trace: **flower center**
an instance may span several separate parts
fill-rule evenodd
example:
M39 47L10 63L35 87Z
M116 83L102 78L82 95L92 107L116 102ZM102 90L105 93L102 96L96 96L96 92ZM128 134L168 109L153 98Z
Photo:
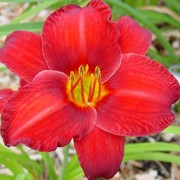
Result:
M78 69L78 71L71 71L68 79L67 86L67 93L70 101L81 107L85 107L89 106L93 107L100 99L107 94L107 91L104 86L101 82L101 71L99 67L97 66L92 74L89 70L89 66L87 65L81 65Z

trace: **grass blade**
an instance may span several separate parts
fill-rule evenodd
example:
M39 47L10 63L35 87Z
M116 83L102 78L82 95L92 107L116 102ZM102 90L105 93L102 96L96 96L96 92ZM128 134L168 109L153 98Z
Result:
M178 135L180 135L180 127L178 126L170 126L163 131L165 133L170 133Z
M40 178L42 171L42 167L38 162L31 160L27 153L21 151L21 153L17 154L4 146L0 144L0 163L2 163L3 164L13 172L16 173L16 172L20 173L24 173L24 170L23 171L19 171L19 169L23 169L25 168L27 170L35 176L39 176ZM18 169L14 171L12 171L16 168ZM18 149L20 149L21 150L19 146ZM14 164L12 163L15 163L15 165ZM15 166L15 168L13 167Z
M65 170L65 173L63 177L63 180L69 180L80 179L84 174L80 166L77 155L74 155L71 160L68 164L68 165Z
M164 22L169 24L172 25L172 26L180 29L180 22L179 22L170 16L166 14L153 11L149 10L140 10L140 12L144 14L147 18L151 20L151 22L154 21L154 23L160 23Z
M58 2L59 1L55 0L53 1L49 1L51 2L47 1L43 2L39 4L35 7L31 8L16 18L12 20L11 24L18 23L27 18L28 18L33 15L46 8Z
M128 154L137 153L146 152L159 151L163 152L162 151L168 152L169 151L173 151L180 152L180 146L176 144L161 142L157 142L155 143L143 143L131 144L127 144L125 147L125 153Z
M1 157L0 160L1 165L2 164L7 168L15 175L19 173L23 173L24 171L23 172L23 167L18 163L17 162L17 161L11 158L9 158Z
M3 174L0 174L0 179L3 180L14 180L14 176L7 175Z
M123 162L127 162L133 160L149 160L160 161L172 163L180 164L180 157L177 157L177 156L165 153L149 152L147 153L140 153L132 154L128 154L124 156Z
M17 175L16 176L15 180L34 180L33 175L29 173L21 173Z
M167 5L175 11L180 14L180 9L179 6L180 8L180 4L179 0L164 0Z
M50 156L50 154L46 153L40 153L43 161L44 161L47 171L47 173L49 176L47 177L51 180L55 180L58 179L55 171L54 161L53 160Z
M25 3L30 2L28 3L37 2L37 0L0 0L0 2L4 2L17 3ZM39 2L48 1L50 0L38 0ZM50 1L54 1L56 0L52 0Z
M42 30L43 22L36 22L32 23L24 23L18 24L20 23L15 24L11 24L2 26L0 26L0 36L9 34L10 33L13 31L18 30L25 30L35 32L40 32Z

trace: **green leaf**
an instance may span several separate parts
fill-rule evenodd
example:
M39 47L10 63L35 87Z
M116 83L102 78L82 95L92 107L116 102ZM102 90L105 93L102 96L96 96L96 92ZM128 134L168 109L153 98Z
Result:
M31 2L29 3L36 2L38 1L36 0L0 0L0 2L5 2L18 3L24 3ZM37 0L40 2L48 1L50 0ZM54 1L56 0L52 0L50 1Z
M64 6L68 4L75 4L79 5L84 4L84 1L86 1L85 5L90 1L88 0L65 0L63 1L59 1L51 6L51 8L55 10L61 7L62 6Z
M78 0L80 1L79 4L82 8L83 7L87 5L89 1L90 0L80 0L82 1Z
M144 6L146 2L143 0L138 0L134 1L130 0L133 2L133 6L135 7L140 6Z
M29 172L35 175L38 175L40 177L42 173L42 168L43 168L40 163L36 162L35 160L31 160L31 158L30 158L28 153L25 151L24 150L22 147L23 146L17 146L17 147L21 152L20 156L24 158L23 159L19 159L18 157L17 161L19 161L28 171Z
M27 153L23 153L22 150L21 153L18 154L12 151L4 146L0 144L0 163L4 164L4 165L14 173L21 173L25 171L19 171L20 168L24 169L25 167L28 171L29 172L40 178L42 171L42 166L37 162L30 159ZM16 167L17 165L17 169L15 169ZM20 149L21 151L20 147L18 147Z
M32 174L28 173L21 173L16 175L15 180L34 180L34 178Z
M78 180L82 177L83 177L84 174L81 168L78 160L77 155L74 155L71 160L66 167L65 172L63 178L63 180Z
M11 24L17 23L22 21L22 20L26 19L31 16L44 9L58 2L60 0L55 0L53 1L46 1L41 3L34 7L29 9L29 10L26 11L22 14L16 18L12 20Z
M0 174L0 179L3 180L14 180L14 176L7 175L3 174Z
M123 162L127 162L131 160L149 160L160 161L172 163L180 164L180 157L173 155L165 153L155 152L149 152L145 153L144 151L144 153L128 154L124 156Z
M0 66L0 72L2 72L8 69L7 68L6 66L2 66L1 68Z
M180 14L180 4L179 0L164 0L167 5L172 9L178 13Z
M160 152L164 151L168 152L169 151L173 151L180 152L180 145L169 143L161 142L158 142L154 143L141 143L131 144L127 144L125 147L125 153L126 155L131 154L141 153L145 152L162 151Z
M178 135L180 135L180 127L178 126L170 126L163 131L165 133L170 133Z
M54 162L51 156L49 155L51 154L45 153L40 153L43 161L44 161L46 169L44 170L47 170L47 174L50 175L47 177L51 180L55 180L59 178L57 176L55 170Z
M149 0L151 1L146 1L146 5L157 5L158 1L159 0Z
M17 162L17 161L11 158L5 156L3 157L0 156L0 164L2 164L7 168L15 175L19 173L23 173L24 171L22 166L18 163Z
M20 23L14 24L12 24L0 26L0 36L9 34L10 33L13 31L18 30L25 30L35 32L40 32L42 30L43 22L36 22L32 23L32 22L30 23L24 23L18 24Z
M180 22L179 22L172 17L166 14L153 11L147 10L140 10L140 12L144 14L147 18L151 20L151 22L154 21L154 23L160 23L165 22L173 26L174 27L179 28L180 30Z

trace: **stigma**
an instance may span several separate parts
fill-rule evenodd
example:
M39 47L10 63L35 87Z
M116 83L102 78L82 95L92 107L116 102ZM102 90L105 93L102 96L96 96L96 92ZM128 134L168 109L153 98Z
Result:
M91 72L88 65L81 65L78 69L77 71L71 71L68 79L67 88L67 93L70 101L77 105L81 107L91 106L95 106L98 101L106 94L105 87L102 85L101 80L101 71L99 67L97 66L95 67L94 72Z

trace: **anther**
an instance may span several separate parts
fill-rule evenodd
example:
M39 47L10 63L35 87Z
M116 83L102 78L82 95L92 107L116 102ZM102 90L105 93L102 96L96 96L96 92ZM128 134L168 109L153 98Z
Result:
M81 77L84 73L84 67L85 66L81 65L78 70L79 70L79 74Z
M88 74L87 73L89 69L89 67L86 63L86 66L84 68L84 74Z
M94 73L94 75L98 77L99 80L101 76L101 72L99 67L96 67Z
M70 77L71 81L74 81L75 79L75 75L73 71L70 72Z
M74 91L73 83L75 79L75 76L73 71L70 72L71 86L71 95L74 100L74 94L73 89Z

